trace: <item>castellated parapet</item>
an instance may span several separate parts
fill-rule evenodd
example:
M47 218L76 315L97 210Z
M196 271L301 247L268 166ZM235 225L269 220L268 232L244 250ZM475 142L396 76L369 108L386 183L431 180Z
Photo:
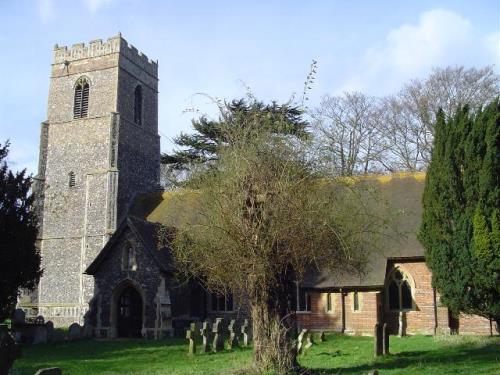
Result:
M100 39L91 41L87 44L83 43L79 43L75 44L71 47L55 45L53 59L53 64L65 64L65 63L83 59L94 58L111 54L119 53L121 54L144 70L156 77L158 74L158 62L150 59L135 47L127 42L120 34L110 38L105 42Z

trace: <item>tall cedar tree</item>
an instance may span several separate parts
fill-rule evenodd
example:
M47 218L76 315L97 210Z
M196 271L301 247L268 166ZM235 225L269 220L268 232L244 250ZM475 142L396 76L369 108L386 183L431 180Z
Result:
M218 120L211 120L204 116L192 120L192 126L195 131L194 135L182 133L173 140L181 149L175 151L171 154L162 154L161 160L163 164L171 165L173 169L183 170L187 168L192 164L211 162L217 160L221 148L231 143L222 128L230 124L247 124L239 120L248 116L252 112L258 112L267 117L268 124L281 124L273 132L296 136L302 138L309 136L306 130L307 123L301 119L302 112L299 108L286 104L279 105L275 102L267 104L257 101L252 101L248 104L243 98L221 104L222 114ZM284 119L287 126L282 126Z
M0 145L0 263L0 321L9 317L16 303L20 288L33 289L36 285L41 275L40 264L40 255L35 245L37 234L37 221L33 211L33 195L29 194L32 181L30 176L26 176L26 170L14 174L8 167L6 160L8 153L9 142L4 145Z
M427 263L433 273L433 284L440 293L442 302L456 314L460 312L473 313L495 320L498 326L500 319L500 113L500 104L498 98L476 114L471 114L467 107L460 108L452 118L446 118L443 111L439 111L436 124L435 142L431 160L427 173L426 184L423 197L423 218L419 238L426 250Z

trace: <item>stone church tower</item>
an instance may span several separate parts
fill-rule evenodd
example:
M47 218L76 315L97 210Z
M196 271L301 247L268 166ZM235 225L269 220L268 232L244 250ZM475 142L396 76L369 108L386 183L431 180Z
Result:
M94 293L93 278L82 273L99 252L125 216L130 203L136 194L156 190L159 185L160 140L158 133L158 65L125 41L120 34L105 41L96 40L86 44L75 44L71 48L55 46L51 72L47 118L41 125L40 154L36 189L39 197L40 221L39 245L41 249L43 276L38 287L38 313L58 324L81 323Z

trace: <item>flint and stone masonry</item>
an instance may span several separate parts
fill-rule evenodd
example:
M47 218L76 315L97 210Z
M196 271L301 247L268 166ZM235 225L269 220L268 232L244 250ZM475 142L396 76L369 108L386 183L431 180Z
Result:
M39 246L41 250L44 273L39 285L35 302L39 314L59 325L77 322L81 324L94 292L93 277L83 274L86 268L98 254L126 214L128 206L136 194L155 190L159 185L160 140L158 133L158 65L141 53L118 34L104 42L99 40L74 45L70 48L55 45L50 81L47 118L41 126L39 170L36 179L36 193L39 198L40 220ZM75 84L83 76L89 83L88 117L74 118L73 112ZM137 86L141 86L141 122L134 118L134 94ZM68 178L70 172L74 173L75 186L70 186Z

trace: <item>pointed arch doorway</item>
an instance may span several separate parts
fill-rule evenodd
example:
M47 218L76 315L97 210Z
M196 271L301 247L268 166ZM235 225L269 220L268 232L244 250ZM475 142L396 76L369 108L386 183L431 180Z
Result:
M140 293L132 286L128 284L121 292L116 300L116 331L118 337L141 337L141 333L143 322L143 300Z

